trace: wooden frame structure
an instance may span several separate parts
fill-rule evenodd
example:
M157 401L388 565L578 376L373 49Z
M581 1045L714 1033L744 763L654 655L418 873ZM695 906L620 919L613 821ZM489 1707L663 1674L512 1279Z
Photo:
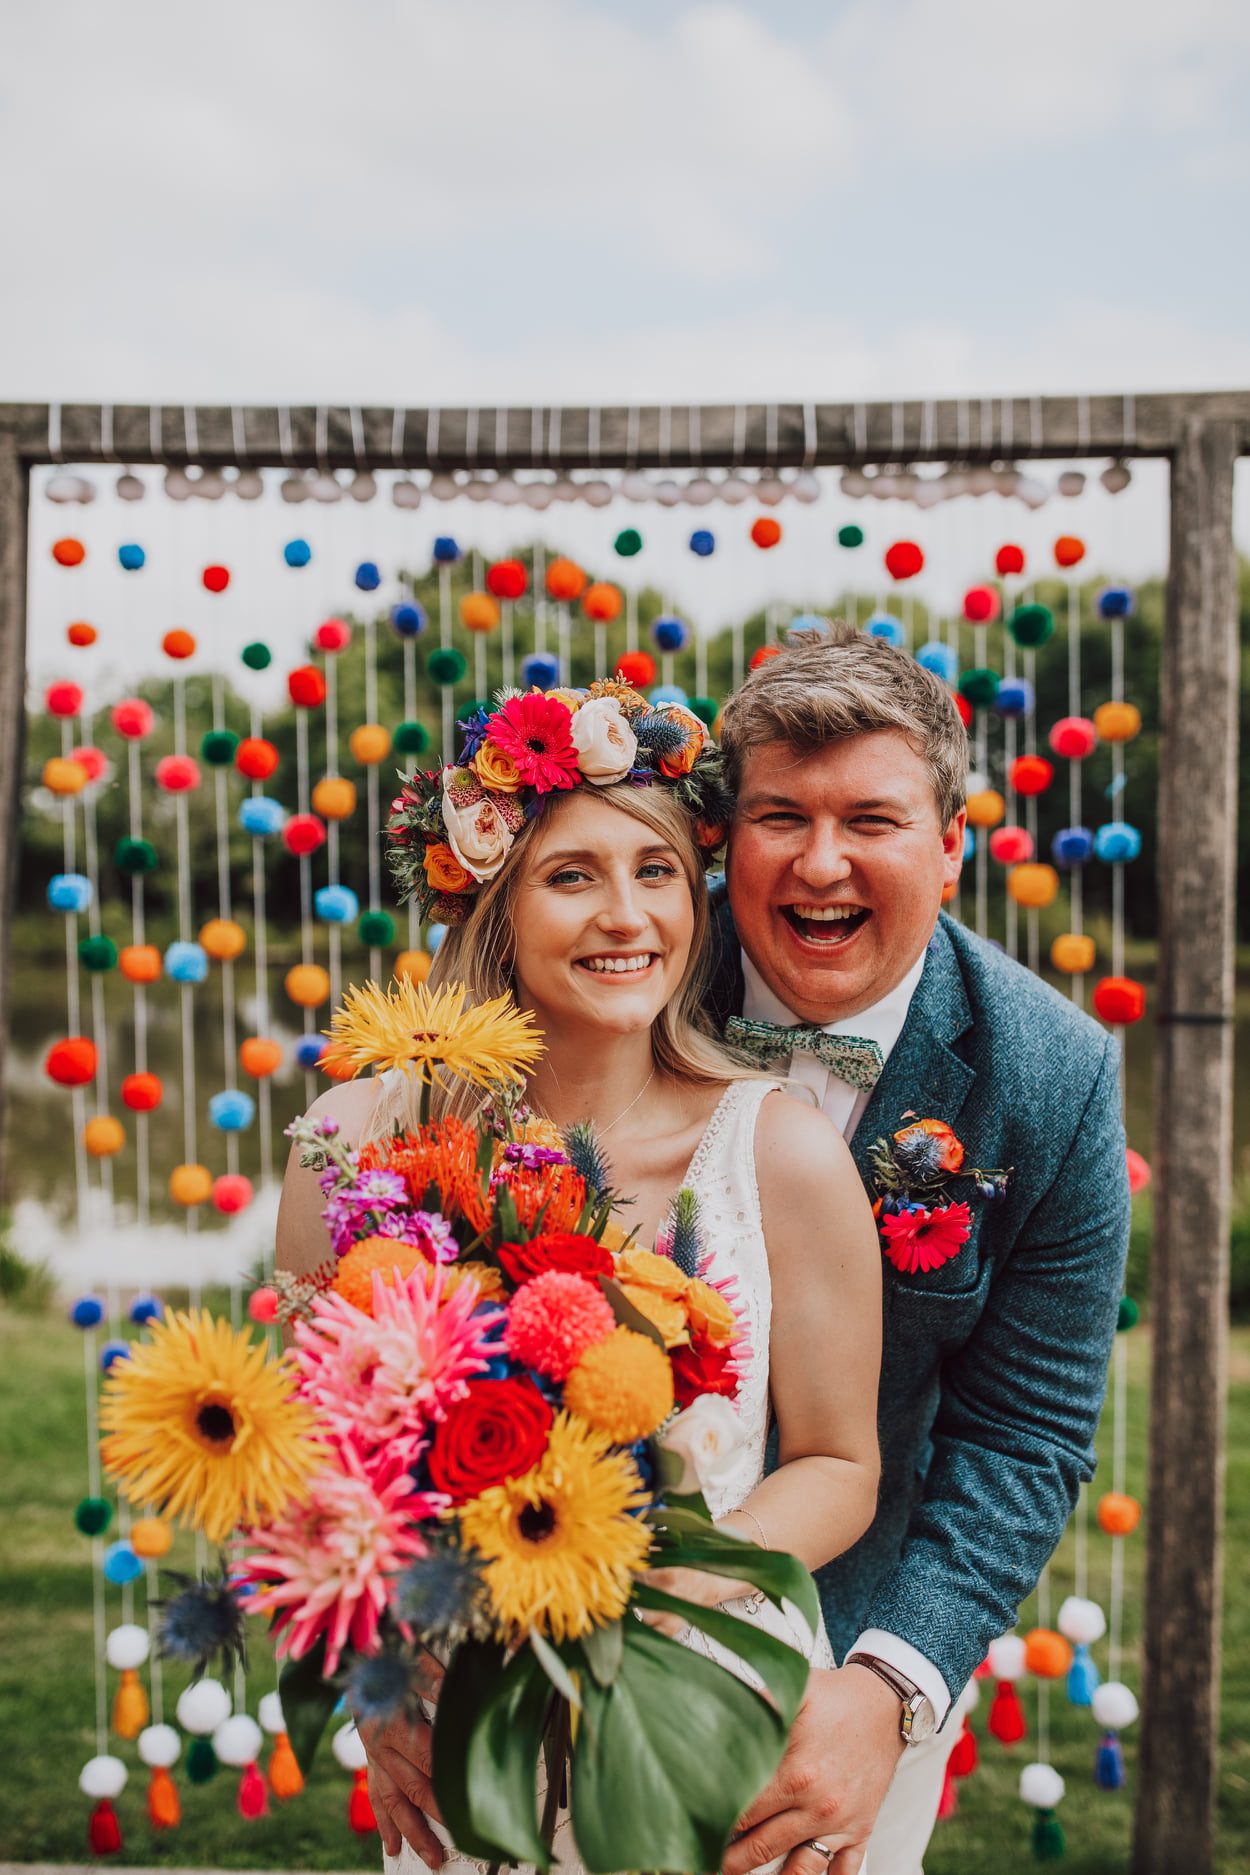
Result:
M16 869L24 740L27 526L30 469L54 462L310 468L562 469L897 464L1037 458L1158 457L1171 465L1171 550L1162 674L1159 812L1159 954L1156 1063L1155 1228L1152 1286L1153 1362L1142 1715L1133 1875L1205 1875L1213 1868L1218 1709L1231 1159L1236 784L1239 656L1232 504L1236 458L1250 453L1250 391L1197 394L694 407L490 409L274 408L0 405L0 888L6 923L0 938L0 1089L3 1081L9 986L7 931Z

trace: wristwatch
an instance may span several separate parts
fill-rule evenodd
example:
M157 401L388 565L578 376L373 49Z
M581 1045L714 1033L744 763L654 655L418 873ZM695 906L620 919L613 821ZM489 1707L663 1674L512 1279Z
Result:
M846 1657L843 1665L858 1664L874 1672L901 1700L900 1735L904 1746L916 1745L932 1737L936 1730L936 1717L932 1704L924 1692L892 1664L865 1652L855 1652Z

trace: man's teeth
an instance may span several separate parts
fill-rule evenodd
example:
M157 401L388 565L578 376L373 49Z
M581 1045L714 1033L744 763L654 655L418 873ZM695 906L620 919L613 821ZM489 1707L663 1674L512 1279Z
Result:
M794 914L803 919L818 922L830 922L848 919L857 915L866 908L854 905L822 906L799 905L792 906Z
M653 960L653 955L648 953L627 958L597 957L589 957L579 960L583 966L597 973L623 973L638 972L648 967Z

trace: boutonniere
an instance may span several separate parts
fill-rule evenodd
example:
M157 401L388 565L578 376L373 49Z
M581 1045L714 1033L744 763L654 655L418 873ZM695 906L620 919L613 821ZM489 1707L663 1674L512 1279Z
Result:
M878 1139L870 1154L877 1194L873 1209L879 1225L884 1253L902 1274L929 1273L958 1254L971 1233L972 1215L968 1202L953 1198L950 1188L955 1181L972 1180L979 1195L990 1200L1003 1196L1011 1169L964 1168L965 1148L950 1126L939 1119L902 1115L907 1124L889 1138Z

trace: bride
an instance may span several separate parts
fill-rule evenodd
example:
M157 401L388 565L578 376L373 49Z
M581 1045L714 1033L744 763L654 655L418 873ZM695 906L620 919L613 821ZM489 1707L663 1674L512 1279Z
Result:
M877 1487L876 1403L881 1331L880 1252L866 1194L842 1137L822 1115L739 1066L702 1028L697 1014L710 912L693 817L680 789L656 776L653 784L572 785L552 794L504 847L501 863L478 876L469 917L447 934L433 966L437 981L463 981L477 1001L509 988L543 1031L545 1052L529 1079L526 1100L533 1113L561 1128L588 1118L595 1123L617 1190L629 1194L617 1216L643 1245L653 1243L680 1188L694 1188L713 1277L734 1277L753 1355L736 1404L743 1437L732 1476L706 1497L720 1527L818 1568L853 1545L873 1519ZM411 1875L463 1861L441 1836L430 1781L430 1726L401 1719L369 1735L370 1793L392 1875ZM353 1144L417 1122L415 1087L401 1074L333 1087L312 1111L332 1114ZM291 1155L278 1223L278 1261L289 1270L312 1270L329 1255L316 1178ZM828 1642L755 1595L728 1605L806 1652L815 1666L833 1666ZM666 1570L653 1578L667 1591L708 1605L726 1600L725 1577ZM553 1846L566 1868L577 1856L563 1826ZM777 1466L764 1475L769 1420L776 1422ZM713 1651L705 1636L681 1628L685 1644ZM445 887L447 872L426 864L432 888ZM829 1857L818 1844L810 1857L813 1875Z

